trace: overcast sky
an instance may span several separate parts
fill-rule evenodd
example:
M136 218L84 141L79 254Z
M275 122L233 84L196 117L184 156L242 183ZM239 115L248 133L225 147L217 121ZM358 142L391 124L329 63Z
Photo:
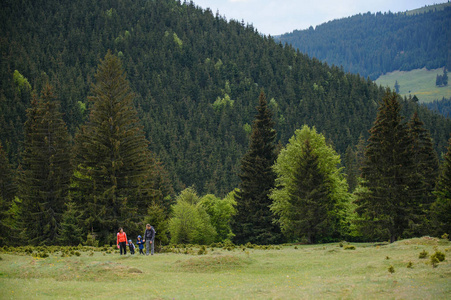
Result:
M266 34L277 35L292 31L296 29L305 29L311 26L315 26L331 20L337 19L354 15L360 13L373 12L401 12L434 4L447 2L447 0L438 0L434 1L428 0L249 0L248 0L193 0L194 3L204 9L209 7L215 15L218 10L221 16L225 16L227 20L234 19L239 21L243 20L247 23L251 24L261 33Z

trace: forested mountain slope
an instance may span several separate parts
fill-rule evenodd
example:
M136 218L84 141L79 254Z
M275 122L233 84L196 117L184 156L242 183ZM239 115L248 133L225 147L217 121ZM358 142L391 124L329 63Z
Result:
M442 10L426 10L422 13L365 13L338 20L334 20L306 30L297 30L277 37L281 42L291 44L302 52L331 64L342 66L346 70L375 80L382 74L396 70L406 71L425 67L429 69L444 67L451 68L451 57L449 53L451 30L451 4L447 3L445 7L441 6Z
M190 3L168 0L115 0L111 1L27 0L3 0L0 5L0 63L0 138L11 160L17 167L23 136L22 130L31 96L30 87L39 92L46 80L52 84L60 101L69 130L72 136L84 121L91 106L87 99L88 93L99 59L104 57L108 49L120 57L127 71L127 78L136 94L135 103L152 151L157 154L168 170L176 191L194 184L199 194L212 193L222 195L238 186L237 172L240 159L248 147L249 125L253 120L260 90L264 90L276 121L277 139L284 144L302 124L314 126L328 138L340 154L357 143L360 135L366 136L376 116L377 104L386 91L370 81L323 63L260 34L252 26L224 18ZM443 151L451 129L451 122L406 99L403 112L408 118L416 109L432 133L438 151Z

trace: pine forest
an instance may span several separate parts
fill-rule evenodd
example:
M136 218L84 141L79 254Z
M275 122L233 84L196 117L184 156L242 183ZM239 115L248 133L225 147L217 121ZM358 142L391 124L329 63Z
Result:
M414 97L403 98L396 93L342 67L332 66L289 45L262 34L250 24L231 19L187 1L153 0L70 1L66 0L3 0L0 9L0 245L15 245L19 239L35 245L113 244L118 227L125 227L130 234L140 234L146 223L152 223L157 232L157 241L162 244L233 242L237 244L277 244L291 241L312 243L346 240L365 241L396 240L406 237L449 234L451 201L450 186L451 120L419 104ZM375 21L408 17L391 14L371 16ZM430 64L443 64L441 54L434 52ZM394 63L381 57L384 70ZM395 62L401 64L424 64L416 61Z

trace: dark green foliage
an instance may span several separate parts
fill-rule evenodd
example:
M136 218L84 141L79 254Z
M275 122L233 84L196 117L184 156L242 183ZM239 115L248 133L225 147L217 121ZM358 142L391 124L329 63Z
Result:
M392 93L386 95L381 101L376 120L370 131L369 143L366 149L364 163L362 167L362 185L364 189L359 193L357 201L357 212L362 218L362 226L371 237L378 239L389 239L392 243L402 236L411 226L415 226L417 221L415 213L415 206L419 204L421 195L416 192L416 188L422 183L416 174L416 165L414 160L413 141L400 113L401 107L397 94Z
M388 271L391 273L394 273L395 271L394 267L391 265L388 267Z
M447 7L443 10L437 11L432 10L425 13L409 15L403 12L395 14L391 13L366 13L328 22L302 31L297 30L283 35L278 38L281 42L291 44L301 51L326 62L331 65L342 65L345 70L375 79L381 74L396 70L409 70L426 67L430 69L444 67L447 63L449 45L446 41L451 33L449 22L451 15L451 7Z
M74 135L85 121L92 104L86 101L98 61L109 49L121 58L132 88L136 95L134 102L151 150L164 164L177 192L194 185L201 196L210 193L223 197L239 185L240 159L247 150L249 139L246 129L253 119L255 100L263 87L273 110L277 138L283 145L303 123L315 127L333 143L337 152L343 154L347 147L357 144L360 134L367 138L377 109L377 101L384 95L384 89L357 75L349 74L337 67L330 67L295 50L291 47L278 44L270 37L264 37L251 26L233 20L229 21L211 11L197 8L193 3L161 0L150 1L114 0L110 1L68 0L57 1L3 0L0 12L0 56L0 137L12 164L17 165L17 149L23 140L22 127L26 118L25 111L30 102L29 92L17 92L13 77L15 69L38 91L47 80L57 88L69 132ZM451 127L451 123L421 108L422 117L434 140L438 153L444 150ZM405 115L409 118L418 105L410 102L406 107ZM227 103L215 109L214 103L219 97ZM234 101L231 107L227 96Z
M436 202L432 205L431 212L433 216L433 223L436 230L437 235L440 236L445 233L451 233L451 137L449 140L447 153L445 155L444 160L441 166L440 174L435 188Z
M451 99L442 98L442 100L437 100L430 102L421 104L431 110L436 112L446 117L451 118Z
M22 201L21 209L22 213L20 218L23 230L23 238L30 244L52 244L57 242L60 227L64 210L64 205L67 200L71 173L69 137L58 102L51 86L45 86L39 99L33 98L32 106L27 113L27 120L24 126L25 130L25 137L24 150L22 154L22 159L20 179L20 197Z
M235 235L234 240L235 244L244 244L248 242L259 244L271 244L280 242L282 237L279 227L272 222L274 217L269 207L272 202L269 197L269 193L274 186L276 176L272 168L277 156L275 149L275 141L276 133L274 129L274 122L272 119L272 113L267 105L266 98L263 92L261 92L257 109L258 112L253 123L249 146L248 150L241 160L241 171L239 174L241 181L239 188L235 195L236 204L236 214L233 219L232 226L232 230Z
M17 191L17 187L15 183L14 173L12 167L9 163L8 157L0 141L0 246L2 246L10 243L11 237L17 234L12 226L11 221L12 218L17 217L12 215L11 214L11 206L15 195Z
M419 257L421 259L427 258L428 256L428 252L426 250L422 250L424 251L420 252Z
M155 164L148 149L146 140L135 109L133 105L134 96L126 79L120 60L109 52L99 66L95 76L96 82L92 87L90 100L92 104L89 119L76 137L74 165L76 169L74 176L74 190L73 197L85 221L84 228L96 233L101 242L105 243L113 239L112 233L120 227L137 232L136 224L143 216L151 200L165 197L162 192L155 188L152 173Z
M409 174L414 177L415 175L420 184L414 186L412 192L415 199L419 201L411 204L413 207L413 216L415 219L410 230L412 235L417 236L421 236L430 233L430 215L429 211L431 205L435 199L433 192L438 174L438 158L433 146L432 140L429 133L424 127L424 123L421 121L417 112L416 111L408 124L409 128L409 134L412 139L413 153L412 159L415 166L415 174Z
M61 223L59 231L58 244L68 246L77 246L83 242L84 236L81 224L82 223L81 219L80 214L76 209L74 202L67 202L65 211L63 214Z
M436 251L432 256L431 254L431 261L434 256L439 262L441 262L445 260L445 255L444 253L440 251Z

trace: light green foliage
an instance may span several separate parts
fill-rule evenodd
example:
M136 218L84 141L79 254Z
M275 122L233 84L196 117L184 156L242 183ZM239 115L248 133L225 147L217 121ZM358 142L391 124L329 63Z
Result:
M25 90L31 91L31 86L27 79L17 70L15 70L13 74L13 80L16 87L17 92L21 92Z
M223 200L211 194L209 194L201 198L199 203L206 211L210 217L211 223L215 229L217 234L215 242L223 241L227 239L230 240L232 239L233 235L230 225L231 218L236 212L235 208L236 202L234 197L235 191L231 191Z
M176 204L172 206L172 216L169 221L169 231L171 235L171 243L184 243L207 244L212 243L216 236L216 229L211 225L210 217L204 208L199 203L200 199L193 188L187 188L180 193L176 200Z
M223 88L222 91L223 95L222 99L219 95L213 104L213 108L216 110L220 110L221 108L232 107L233 107L234 103L234 102L229 95L230 93L231 95L231 90L229 81L227 80L225 84L224 90Z
M147 211L147 215L144 220L144 224L151 224L154 228L156 232L155 241L156 239L156 244L161 244L165 245L169 243L168 232L169 234L169 220L164 208L154 203L149 206Z
M295 178L296 170L296 166L300 166L303 155L303 146L306 140L310 142L313 154L318 157L318 167L319 171L325 178L325 184L327 187L329 200L333 207L324 218L332 220L334 224L331 229L337 230L339 220L344 221L347 212L344 210L350 199L347 189L347 184L345 179L341 173L340 162L340 156L326 143L325 138L322 134L317 133L315 128L310 128L305 124L301 130L297 130L292 138L290 138L288 145L281 151L274 167L277 177L276 182L277 188L273 189L270 197L274 201L270 208L278 217L277 221L286 235L296 239L302 236L292 237L294 221L292 218L292 192L297 188L296 184L300 178Z
M180 48L182 48L183 44L183 41L178 37L176 33L173 33L173 37L174 41L179 47Z
M247 135L250 135L251 134L252 128L250 124L248 123L247 123L243 125L243 128Z

